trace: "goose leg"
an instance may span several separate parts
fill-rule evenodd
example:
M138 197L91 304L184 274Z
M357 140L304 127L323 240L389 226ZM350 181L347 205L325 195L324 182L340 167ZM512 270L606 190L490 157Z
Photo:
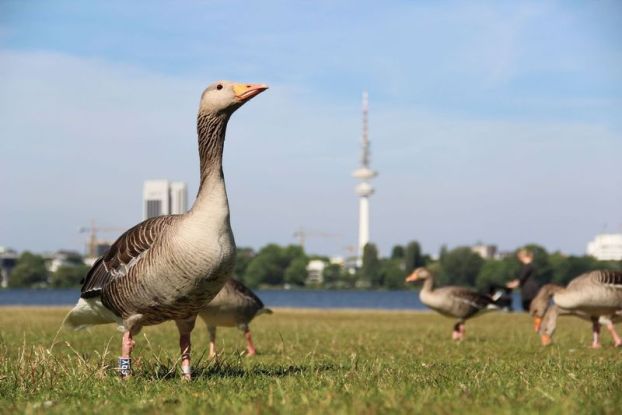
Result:
M210 339L209 351L209 355L210 359L216 357L216 327L214 326L209 326L207 327Z
M191 333L194 327L196 319L196 315L186 320L177 320L175 321L180 334L179 342L181 354L181 359L182 379L187 380L191 380L192 375L191 374Z
M456 341L460 341L464 338L465 328L463 320L459 320L454 326L454 328L452 334L452 339Z
M465 323L463 322L461 322L459 326L460 340L462 340L464 339L466 330L465 329Z
M593 317L592 321L593 325L593 337L592 348L599 348L601 347L600 340L600 330L601 326L599 321L598 318L594 319Z
M247 356L255 356L256 354L256 349L253 343L251 333L249 328L247 324L243 324L241 327L244 333L245 339L246 337L247 347Z
M611 335L614 341L614 346L617 347L621 347L622 345L622 340L615 330L613 323L610 320L607 324L607 328Z
M131 375L131 354L133 347L135 343L132 337L132 334L130 330L128 330L123 333L121 355L118 360L118 365L120 376L125 379Z

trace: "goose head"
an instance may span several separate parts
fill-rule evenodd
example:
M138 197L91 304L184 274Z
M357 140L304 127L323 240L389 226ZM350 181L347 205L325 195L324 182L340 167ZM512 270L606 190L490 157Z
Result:
M529 314L533 317L533 327L535 332L538 333L542 325L543 317L549 307L549 298L540 298L536 297L530 304Z
M554 294L564 288L555 284L544 284L539 291L535 298L530 302L529 314L533 317L534 325L534 331L539 332L542 325L544 315L553 304L552 298Z
M431 277L431 274L429 270L428 270L424 267L419 267L414 270L405 280L406 283L422 280L424 280Z
M224 113L230 115L236 110L255 96L269 88L264 84L237 83L223 80L215 82L207 87L202 94L199 108L199 112L205 114L215 114Z

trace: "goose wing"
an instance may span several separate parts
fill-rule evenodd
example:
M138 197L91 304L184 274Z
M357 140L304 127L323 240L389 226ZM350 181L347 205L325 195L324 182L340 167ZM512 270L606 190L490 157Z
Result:
M608 270L603 270L599 271L594 271L593 276L594 280L603 285L610 286L615 288L622 289L622 271Z
M468 318L473 315L486 308L495 302L490 297L469 289L461 287L450 287L452 288L449 292L449 296L457 303L465 305L468 309L463 318Z
M468 304L476 308L484 308L493 302L489 296L483 295L467 288L457 287L451 290L451 296L457 301L463 302Z
M237 293L241 297L245 300L244 301L255 306L258 310L264 307L263 303L260 299L254 292L239 281L233 278L229 278L228 282Z
M589 287L601 286L602 287L608 287L618 289L622 289L622 272L613 270L596 270L579 275L569 282L567 289L568 291L575 290L580 290Z
M95 262L82 282L81 294L82 298L98 297L105 286L115 279L122 278L143 259L160 235L166 232L176 220L177 215L155 217L148 219L131 228L120 236L113 244L105 255Z
M264 307L262 301L247 287L239 281L233 278L229 278L222 289L218 294L205 308L207 310L219 309L220 310L231 310L229 309L239 310L246 309L256 311Z

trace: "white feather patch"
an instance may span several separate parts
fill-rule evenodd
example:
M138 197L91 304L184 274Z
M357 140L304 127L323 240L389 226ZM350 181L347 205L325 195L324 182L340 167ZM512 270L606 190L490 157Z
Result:
M86 299L80 298L75 307L69 312L64 321L64 325L72 329L77 330L83 329L89 326L103 324L116 323L119 329L123 331L123 323L121 318L117 316L103 305L100 297Z

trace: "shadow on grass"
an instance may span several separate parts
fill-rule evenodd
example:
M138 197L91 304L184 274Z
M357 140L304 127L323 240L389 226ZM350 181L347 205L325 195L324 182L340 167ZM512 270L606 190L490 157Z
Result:
M310 366L294 365L270 367L262 367L262 366L247 368L218 362L204 365L193 368L193 380L221 378L265 377L273 377L278 378L296 375L300 375L311 372L324 372L333 370L337 367L332 364L322 364ZM148 380L162 381L163 380L176 380L180 378L180 372L178 367L172 368L165 365L155 365L151 367L143 367L135 376Z

